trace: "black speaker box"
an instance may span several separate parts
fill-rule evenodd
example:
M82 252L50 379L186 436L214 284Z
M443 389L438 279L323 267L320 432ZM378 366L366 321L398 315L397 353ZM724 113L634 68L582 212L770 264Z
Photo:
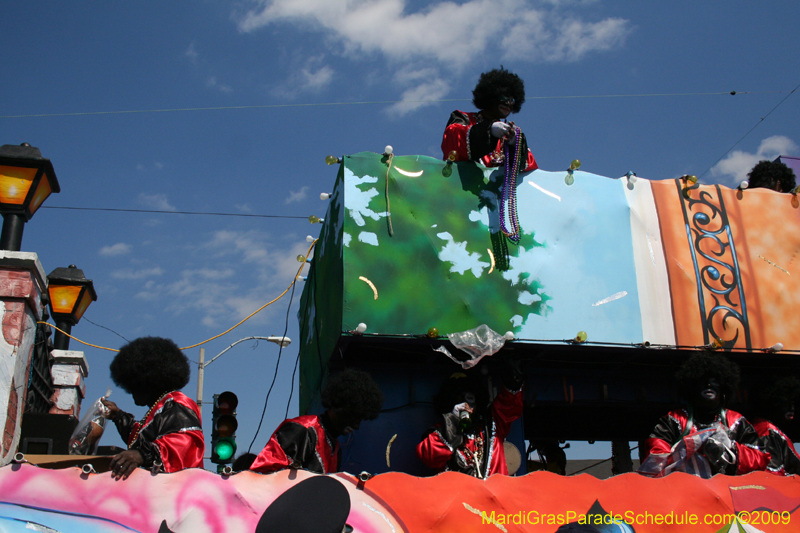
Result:
M43 454L68 455L68 442L78 422L77 418L71 415L55 414L25 413L22 418L21 438L18 451L27 455Z

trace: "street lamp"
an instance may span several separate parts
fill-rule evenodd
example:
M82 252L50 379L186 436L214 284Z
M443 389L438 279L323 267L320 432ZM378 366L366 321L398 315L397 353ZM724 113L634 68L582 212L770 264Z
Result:
M0 212L3 216L2 234L0 236L0 250L19 251L20 249L24 225L32 216L50 194L61 192L52 164L49 159L43 158L39 150L27 143L19 145L0 145Z
M197 404L202 413L204 378L204 371L207 366L239 343L250 340L264 340L278 344L282 349L290 345L291 338L283 336L271 336L267 337L255 336L251 336L237 340L207 362L204 361L204 355L205 351L202 347L199 354L198 371L197 400Z
M72 325L76 325L92 301L96 301L97 297L92 281L85 278L83 271L73 264L66 268L60 267L53 270L48 276L48 290L52 317L56 323L57 330L54 337L54 349L69 350L69 337L63 333L70 334Z

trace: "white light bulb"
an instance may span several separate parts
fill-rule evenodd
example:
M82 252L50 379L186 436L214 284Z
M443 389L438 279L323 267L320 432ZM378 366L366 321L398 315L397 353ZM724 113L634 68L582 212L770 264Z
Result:
M785 346L781 343L776 343L768 349L771 352L779 352L783 350Z
M328 199L331 197L331 193L324 193L324 192L320 194L320 200L324 200L323 201Z
M306 241L310 243L314 241L314 237L310 235L309 234L306 238Z
M366 331L367 327L368 326L364 323L359 323L356 328L355 331L355 332L359 333L363 333Z
M739 188L743 190L748 188L749 186L749 182L746 180L745 180L740 183Z
M505 340L510 341L514 340L515 336L513 332L509 331L507 331L504 336Z
M393 148L391 145L387 145L384 150L384 155L389 155L393 154Z

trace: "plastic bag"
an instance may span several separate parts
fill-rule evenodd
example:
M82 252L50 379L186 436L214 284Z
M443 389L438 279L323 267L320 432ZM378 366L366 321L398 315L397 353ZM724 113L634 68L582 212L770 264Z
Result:
M637 471L642 474L654 477L662 477L674 471L684 472L703 478L711 478L714 474L724 471L727 465L735 464L736 458L732 443L725 428L718 423L710 428L685 436L682 440L675 444L669 454L650 454ZM705 447L708 443L710 452L713 448L713 453L706 453Z
M473 329L462 332L447 334L448 338L455 347L469 354L470 358L465 361L461 361L452 356L446 349L439 350L466 369L474 367L483 357L492 355L501 349L504 345L506 340L504 336L499 334L491 329L487 325L483 324Z
M110 396L111 392L109 388L105 397L97 399L86 412L73 432L68 444L68 450L70 455L95 455L100 439L103 434L105 427L107 418L108 410L103 404L101 400Z

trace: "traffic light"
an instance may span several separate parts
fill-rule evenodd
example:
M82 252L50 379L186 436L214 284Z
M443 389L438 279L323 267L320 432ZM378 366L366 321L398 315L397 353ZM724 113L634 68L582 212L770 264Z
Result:
M211 446L212 447L211 462L218 464L232 463L237 447L235 439L235 434L238 424L236 417L236 409L238 402L237 394L227 391L220 394L214 394L213 399Z

